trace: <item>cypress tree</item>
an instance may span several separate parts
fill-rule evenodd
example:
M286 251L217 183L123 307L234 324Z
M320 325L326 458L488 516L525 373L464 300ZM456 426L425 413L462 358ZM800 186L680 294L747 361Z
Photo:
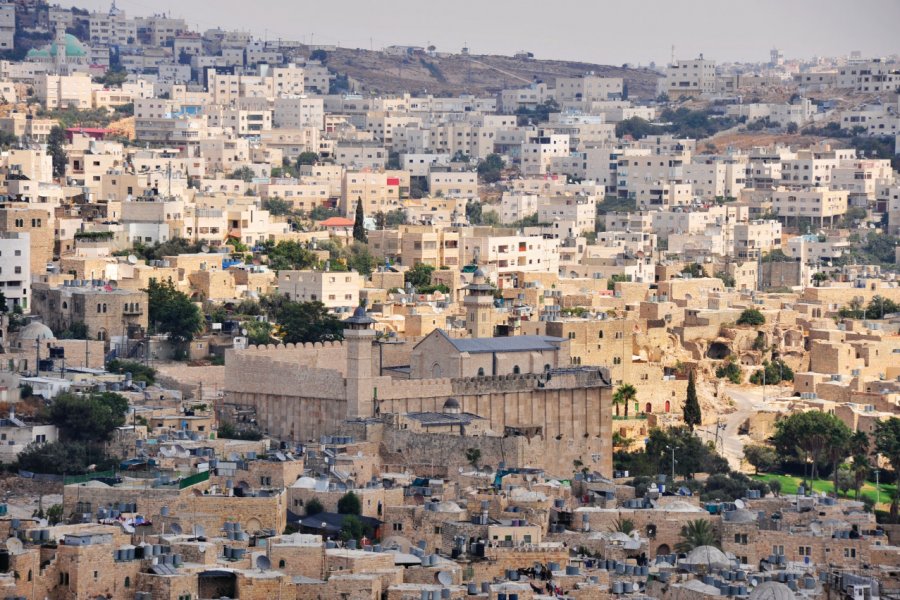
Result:
M683 412L683 419L685 424L692 432L694 427L701 424L702 416L696 390L694 374L693 370L690 370L686 398L684 405Z
M353 238L357 241L365 243L367 240L367 234L364 225L364 214L361 197L360 199L359 197L356 209L355 218L353 229Z

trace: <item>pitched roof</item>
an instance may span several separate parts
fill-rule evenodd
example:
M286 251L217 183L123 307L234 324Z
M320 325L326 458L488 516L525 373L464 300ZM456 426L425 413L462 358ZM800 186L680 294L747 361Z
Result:
M554 343L564 342L563 338L549 336L531 335L485 338L452 338L440 329L435 330L443 335L459 352L466 352L471 354L483 353L525 352L532 351L555 350L559 348Z

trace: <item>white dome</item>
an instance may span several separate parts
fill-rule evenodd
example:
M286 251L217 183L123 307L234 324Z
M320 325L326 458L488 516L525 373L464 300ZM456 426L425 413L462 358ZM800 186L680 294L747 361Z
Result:
M796 594L788 587L783 583L772 581L764 582L755 588L749 595L749 600L796 600Z
M301 477L290 487L294 488L309 489L314 489L316 484L316 479L309 477Z

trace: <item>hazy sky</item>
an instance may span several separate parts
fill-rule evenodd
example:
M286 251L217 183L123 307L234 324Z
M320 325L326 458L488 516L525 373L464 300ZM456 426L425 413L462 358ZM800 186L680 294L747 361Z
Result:
M317 43L377 49L391 44L436 45L439 50L458 51L466 43L473 53L513 53L521 49L535 53L537 58L573 59L604 64L668 62L674 43L676 58L693 58L699 53L718 61L764 61L773 45L783 50L786 57L808 58L817 55L843 56L856 49L869 56L900 53L900 1L894 0L666 0L453 0L445 3L418 0L117 0L117 5L131 16L167 11L201 30L213 27L248 30L255 34ZM61 0L63 5L108 11L109 0Z

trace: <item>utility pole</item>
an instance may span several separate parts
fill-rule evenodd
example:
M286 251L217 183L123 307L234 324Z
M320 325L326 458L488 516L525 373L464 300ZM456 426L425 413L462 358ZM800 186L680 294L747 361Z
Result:
M674 446L667 445L667 449L671 450L671 469L672 485L674 485L675 479L675 466L676 462L674 453L675 449Z
M876 481L876 498L875 511L880 503L880 484L879 480L880 472L879 468L874 470Z

